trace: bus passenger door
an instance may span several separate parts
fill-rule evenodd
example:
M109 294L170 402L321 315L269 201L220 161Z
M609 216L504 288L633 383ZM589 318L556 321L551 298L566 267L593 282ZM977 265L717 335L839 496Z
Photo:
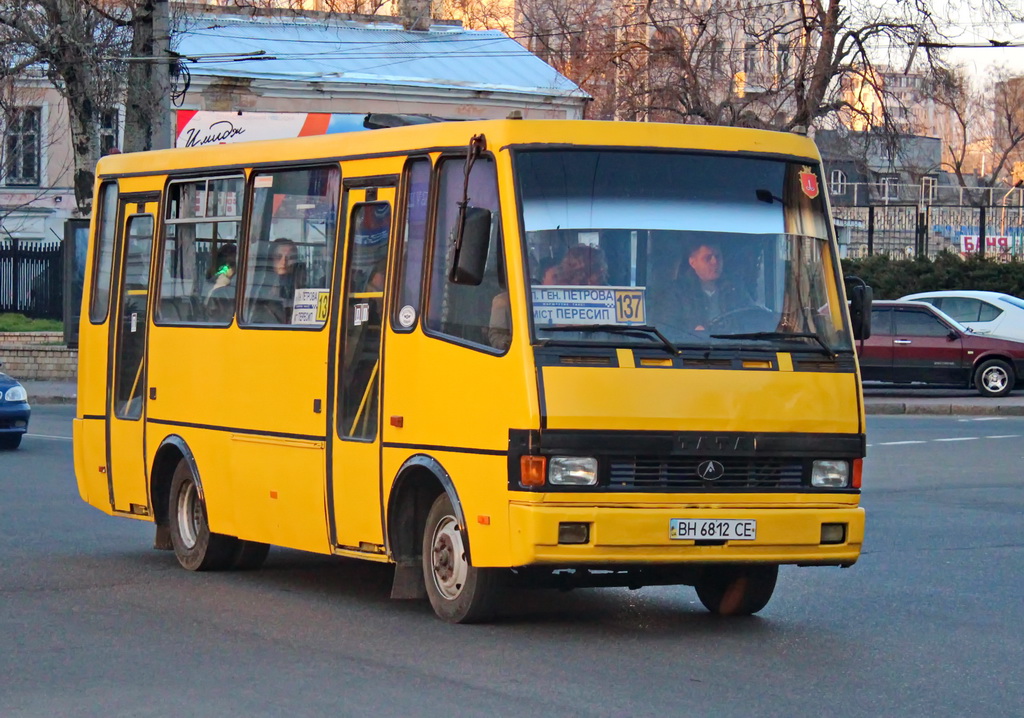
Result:
M111 356L107 406L107 473L111 504L114 511L148 515L149 507L144 439L146 376L147 321L150 292L150 268L157 200L147 198L122 200L119 214L123 219L117 242L119 261L114 295L117 299L111 315Z
M329 489L333 542L338 547L383 554L380 464L381 457L379 415L385 308L385 284L395 190L392 186L369 189L348 189L345 205L349 212L336 351L335 397Z

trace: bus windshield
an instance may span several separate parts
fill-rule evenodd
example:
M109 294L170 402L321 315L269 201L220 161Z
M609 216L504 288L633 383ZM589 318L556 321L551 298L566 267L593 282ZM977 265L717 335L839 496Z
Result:
M541 149L517 151L514 160L524 228L534 340L618 344L667 340L668 347L740 347L769 350L826 352L853 351L838 283L837 264L829 241L830 231L817 164L769 157L666 151Z

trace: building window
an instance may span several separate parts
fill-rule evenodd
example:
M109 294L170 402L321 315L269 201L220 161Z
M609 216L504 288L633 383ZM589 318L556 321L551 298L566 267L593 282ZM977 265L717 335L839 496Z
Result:
M788 43L779 43L777 55L777 74L781 79L785 79L788 75L790 62L790 47Z
M117 109L112 109L101 113L99 129L100 151L101 157L109 154L111 150L118 148L119 131L119 114Z
M937 181L936 177L924 176L921 181L922 200L930 202L934 201L937 187Z
M722 70L724 54L726 51L725 44L723 40L713 40L710 44L710 67L712 75L716 75Z
M40 186L41 124L41 107L16 109L10 116L5 139L4 183L8 186Z
M744 49L744 72L748 74L748 75L754 72L756 68L757 50L756 44L752 42L746 42Z
M829 187L831 195L836 196L844 195L846 193L847 185L847 175L841 170L831 170L830 177Z
M898 199L899 195L898 190L899 177L894 175L884 175L878 178L877 188L881 200L888 201Z

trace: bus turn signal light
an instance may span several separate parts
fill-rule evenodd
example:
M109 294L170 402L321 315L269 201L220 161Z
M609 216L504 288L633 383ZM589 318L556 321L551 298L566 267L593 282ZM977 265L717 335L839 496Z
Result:
M546 480L547 458L543 456L522 456L520 460L521 468L521 473L520 482L522 486L531 487L537 487L545 485Z
M860 489L862 481L862 469L863 459L853 459L852 476L852 488Z

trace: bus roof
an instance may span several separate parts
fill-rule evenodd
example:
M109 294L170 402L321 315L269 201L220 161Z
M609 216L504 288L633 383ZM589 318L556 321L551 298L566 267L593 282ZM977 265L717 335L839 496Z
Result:
M338 159L443 150L466 146L474 135L485 134L489 150L495 151L508 146L621 147L654 148L753 153L800 158L816 163L820 156L813 142L807 137L791 133L717 126L578 120L483 120L443 122L359 132L252 142L240 142L186 149L174 149L112 155L102 158L97 167L97 178L125 175L153 175L204 168L239 166L321 159Z

